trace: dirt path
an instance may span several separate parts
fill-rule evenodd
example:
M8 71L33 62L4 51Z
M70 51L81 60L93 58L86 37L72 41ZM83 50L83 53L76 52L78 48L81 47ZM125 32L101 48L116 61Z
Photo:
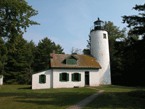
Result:
M95 93L83 100L79 102L74 105L73 105L70 107L66 109L80 109L87 105L88 104L93 100L99 95L105 91L106 90L99 90L99 91ZM90 89L94 89L98 90L99 89L93 88ZM89 87L88 86L88 88L89 88Z

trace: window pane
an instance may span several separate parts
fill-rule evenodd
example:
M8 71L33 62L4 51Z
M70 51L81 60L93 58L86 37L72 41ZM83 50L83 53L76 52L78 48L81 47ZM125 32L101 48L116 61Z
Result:
M44 75L41 75L41 83L42 83L46 82L44 80Z
M103 36L106 40L106 34L104 32Z
M78 73L75 73L74 76L74 80L77 81L78 81Z
M67 78L67 73L62 73L62 80L65 80L66 82Z

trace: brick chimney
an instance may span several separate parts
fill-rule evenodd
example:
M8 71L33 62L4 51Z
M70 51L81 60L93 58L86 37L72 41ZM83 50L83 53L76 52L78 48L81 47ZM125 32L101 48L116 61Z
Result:
M53 59L55 59L55 50L53 50Z

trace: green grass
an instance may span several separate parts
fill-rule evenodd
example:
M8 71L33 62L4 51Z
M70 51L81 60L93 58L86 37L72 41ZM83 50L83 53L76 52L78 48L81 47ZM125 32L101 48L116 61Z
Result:
M28 108L35 109L65 109L84 99L94 93L98 91L97 90L85 88L70 88L54 89L50 89L32 90L29 88L32 86L28 85L3 85L2 87L1 85L0 96L0 109L30 109Z
M53 89L30 90L31 85L4 85L1 87L0 94L0 109L30 109L28 108L35 109L65 109L84 99L94 93L98 91L96 90L87 88L71 88ZM145 109L145 87L129 87L113 85L103 85L99 87L96 87L96 89L102 89L106 91L104 92L95 99L89 104L82 109Z
M102 86L95 88L97 89L101 89L105 90L105 91L89 104L82 109L145 109L145 87L127 87L123 86L109 85L102 85Z

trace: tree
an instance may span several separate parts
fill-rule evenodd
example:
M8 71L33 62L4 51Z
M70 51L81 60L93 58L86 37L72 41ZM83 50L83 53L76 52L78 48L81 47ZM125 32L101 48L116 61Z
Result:
M82 54L82 53L81 49L76 48L72 47L71 51L70 49L71 54Z
M62 47L58 44L59 45L57 45L49 39L46 37L40 41L39 42L37 47L36 45L36 49L34 61L34 69L35 73L37 71L48 69L50 68L50 53L54 52L52 51L55 50L55 53L58 54L64 54Z
M58 44L53 48L55 51L55 53L60 54L64 54L63 50L65 49L62 49L61 45L59 44Z
M38 11L34 10L31 5L30 7L27 2L24 0L0 0L0 38L5 37L12 41L11 47L13 48L14 46L14 41L15 41L17 36L23 34L22 30L23 28L26 33L26 28L30 26L31 25L36 25L40 24L34 21L29 19L29 18L38 14Z
M87 47L89 49L91 49L91 36L89 34L89 40L86 41L88 42Z
M86 55L90 55L91 53L90 54L90 49L83 49L83 54Z
M10 41L6 41L8 42L6 43L8 51L9 51L7 55L8 59L7 64L5 69L7 73L3 76L5 76L4 82L5 80L5 83L12 84L10 83L26 84L27 82L27 74L29 67L29 61L31 62L30 56L31 57L33 57L29 55L32 55L28 53L30 53L28 48L27 45L28 44L26 40L23 39L22 35L18 35L20 36L17 36L17 39L14 44L15 44L15 48L17 49L13 50L9 50L11 49L11 43Z
M145 15L144 10L145 12L145 4L141 5L134 5L136 6L132 8L135 9L135 10L141 12L137 15L133 15L127 16L126 15L122 16L123 20L123 23L127 23L128 24L127 27L131 28L125 42L126 42L126 46L124 50L124 60L123 64L126 66L124 66L126 75L125 75L127 78L131 76L130 75L132 76L130 80L129 79L128 84L133 85L145 85L141 82L144 80L144 76L143 72L145 72L145 68L144 67L145 61L144 57L145 53L144 51L145 47ZM139 35L143 36L143 39L141 40L139 40L138 34ZM138 81L134 81L135 79L137 80L138 78ZM137 76L136 73L136 72L138 72ZM126 80L127 82L127 79Z
M5 65L7 64L6 60L7 62L7 52L8 54L7 48L2 38L0 38L0 76L1 74L4 75L5 73Z
M142 11L144 12L140 13L137 15L125 16L127 15L122 16L123 18L123 23L127 23L128 24L127 27L134 27L131 29L134 29L130 32L133 34L140 35L145 35L145 12L144 14L145 8L145 4L141 5L137 5L134 7L132 8L138 11Z
M104 29L108 32L109 41L112 40L114 40L115 42L116 39L121 40L122 38L126 38L125 37L126 28L121 29L123 30L118 29L120 28L116 26L112 23L114 22L109 21L107 22L105 21Z
M87 49L83 49L83 54L86 55L91 55L91 36L89 34L89 40L87 40L88 43L86 47L87 47Z
M72 47L71 51L70 49L71 54L73 54L75 50L74 51L74 47Z
M32 40L30 42L26 44L27 51L27 55L25 56L27 56L26 60L27 58L28 67L25 74L26 82L26 84L31 84L32 82L31 83L32 78L31 80L32 76L32 73L34 73L34 69L33 71L34 65L34 59L36 50L36 46Z

